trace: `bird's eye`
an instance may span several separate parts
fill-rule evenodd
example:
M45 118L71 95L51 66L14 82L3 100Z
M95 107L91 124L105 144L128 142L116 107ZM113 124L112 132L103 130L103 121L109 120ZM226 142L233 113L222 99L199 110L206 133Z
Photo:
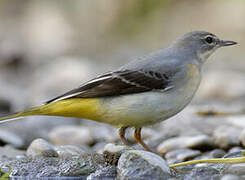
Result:
M205 38L205 40L208 44L212 44L214 41L214 39L210 36L209 36Z

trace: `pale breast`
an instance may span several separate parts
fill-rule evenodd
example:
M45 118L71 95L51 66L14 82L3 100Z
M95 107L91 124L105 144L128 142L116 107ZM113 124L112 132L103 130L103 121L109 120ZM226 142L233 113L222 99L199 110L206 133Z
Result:
M180 111L190 102L196 91L199 85L201 76L198 68L194 65L188 65L187 67L188 69L185 78L183 78L183 82L179 83L176 87L170 90L164 92L156 91L147 92L135 94L125 95L114 97L101 98L100 102L103 109L103 115L102 113L103 122L109 123L109 124L121 127L124 126L142 126L154 124L162 121L174 115Z

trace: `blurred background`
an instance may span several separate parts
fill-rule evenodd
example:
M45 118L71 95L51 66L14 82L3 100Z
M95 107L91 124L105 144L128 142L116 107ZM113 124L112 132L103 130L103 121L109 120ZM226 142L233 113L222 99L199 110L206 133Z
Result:
M204 69L205 73L202 84L191 105L205 105L212 107L218 104L231 108L230 104L244 108L245 91L245 0L222 0L202 1L190 0L186 1L168 0L127 0L121 1L117 0L55 0L51 1L47 0L38 1L34 0L0 0L0 114L20 110L32 106L39 105L46 101L79 85L93 77L107 71L115 69L128 62L135 57L144 55L153 51L166 47L179 36L187 32L195 30L203 30L212 32L222 39L238 41L239 45L218 50L209 60ZM32 120L36 118L31 118L28 126L27 121L13 122L3 125L2 128L14 129L15 134L34 138L35 135L25 134L27 129L41 129L42 125L37 127L37 123L45 122L44 129L51 129L56 122L63 124L80 123L77 119L68 120L57 118L47 118L39 117L44 121ZM35 136L46 136L47 130L43 131ZM23 142L19 141L19 147L24 147Z

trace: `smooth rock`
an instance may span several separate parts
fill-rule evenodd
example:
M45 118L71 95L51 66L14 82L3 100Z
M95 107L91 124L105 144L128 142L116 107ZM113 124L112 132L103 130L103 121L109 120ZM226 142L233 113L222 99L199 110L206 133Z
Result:
M37 139L33 141L30 145L27 150L26 155L30 157L36 157L40 156L45 157L58 157L58 153L55 151L55 147L50 143L43 139Z
M189 173L191 174L186 175L184 178L184 180L192 180L196 179L199 180L219 180L221 179L221 175L219 171L219 170L216 169L208 166L204 166L202 167L196 167Z
M95 153L103 154L104 148L108 143L106 142L99 142L95 144L92 146L92 151L97 152Z
M81 176L81 179L102 168L105 167L105 162L102 155L91 153L87 153L78 157L74 157L67 159L58 158L50 157L26 158L13 160L4 165L10 167L11 171L11 176L20 176L25 178L27 176L30 178L34 179L42 177L54 177L58 178L62 176L70 177L74 177ZM0 165L4 163L1 162Z
M166 179L171 177L171 173L169 168L165 160L159 156L153 153L140 150L131 150L124 153L123 153L119 159L117 168L117 178L123 180L125 179L130 180L139 179L143 180L147 180L151 179L158 180Z
M235 164L229 163L225 163L227 164L222 164L223 168L222 166L222 174L230 174L237 175L242 176L240 175L245 175L245 163L233 163ZM224 156L224 158L234 158L243 157L244 159L243 153L245 152L241 151L237 151L235 152L229 153ZM219 164L215 165L218 166L218 165Z
M222 180L240 180L240 177L235 175L229 174L224 175L221 179Z
M55 149L57 153L59 158L70 158L74 156L79 156L89 151L87 150L89 149L82 148L77 146L71 145L63 145L61 146L57 146L53 149Z
M86 144L84 145L89 145L93 143L93 139L90 132L89 128L81 126L59 126L55 128L50 132L49 137L51 142L57 145L81 145Z
M190 148L197 149L201 149L210 148L211 144L211 139L209 136L205 135L200 135L196 136L184 136L171 138L161 143L157 148L157 152L163 154L176 149Z
M231 116L227 118L227 121L234 126L242 128L245 128L245 115L241 115L237 116Z
M21 137L19 136L15 133L11 131L6 130L2 128L0 128L0 141L1 141L5 144L9 144L14 147L19 148L24 146L25 142L25 140Z
M242 148L239 146L234 146L236 147L231 147L233 148L229 149L228 153L239 152L241 152Z
M124 145L117 145L110 143L106 145L105 146L102 153L103 153L104 159L105 157L106 162L112 165L117 165L119 159L122 153L123 153L129 150L131 150L133 149L129 147Z
M165 156L165 157L168 161L169 162L173 163L174 161L174 163L192 159L200 155L202 153L198 150L184 149L177 149L166 153Z
M241 129L241 128L230 126L219 126L214 132L212 138L213 143L217 146L223 149L227 149L234 146L238 146L239 144L239 137L242 130Z
M241 151L236 151L229 153L228 153L223 157L226 158L230 158L239 157L243 157L244 150L239 150Z
M245 175L245 163L239 163L235 164L229 164L225 169L223 172L225 174L231 174L241 176L241 175Z
M211 151L208 153L208 156L211 158L222 158L226 153L224 150L220 149L215 149Z

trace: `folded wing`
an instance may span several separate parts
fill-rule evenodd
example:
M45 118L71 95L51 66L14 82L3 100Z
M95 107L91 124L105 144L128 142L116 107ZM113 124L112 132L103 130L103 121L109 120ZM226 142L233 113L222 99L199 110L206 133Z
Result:
M120 95L137 93L155 90L166 90L171 88L169 78L167 74L162 74L158 72L148 71L150 72L140 71L135 71L125 70L123 71L118 71L105 74L89 81L83 85L66 93L51 100L46 103L49 103L60 100L71 98L92 98L97 97L116 96Z

